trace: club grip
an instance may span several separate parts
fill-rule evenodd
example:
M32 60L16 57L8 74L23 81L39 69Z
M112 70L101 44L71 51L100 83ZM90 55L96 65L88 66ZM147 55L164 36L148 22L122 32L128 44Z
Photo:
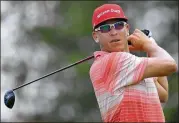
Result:
M141 30L146 36L151 37L152 37L152 35L151 31L144 29L145 30Z

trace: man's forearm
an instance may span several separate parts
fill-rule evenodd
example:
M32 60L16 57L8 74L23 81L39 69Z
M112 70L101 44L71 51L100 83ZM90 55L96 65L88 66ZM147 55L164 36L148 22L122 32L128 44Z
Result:
M166 76L162 77L157 77L157 80L155 77L154 80L155 84L158 92L159 98L162 103L166 102L168 99L168 81Z
M175 61L168 52L167 52L162 48L156 44L154 46L154 43L150 43L146 46L144 47L146 48L144 48L147 53L149 57L155 57L167 59L172 61L175 62Z
M160 66L156 66L160 68L158 69L165 70L162 72L164 73L160 75L165 76L166 76L172 73L177 71L178 70L177 65L175 61L169 53L162 48L157 45L158 44L152 43L150 43L146 45L145 50L151 59L153 59L154 62L156 60L159 64L160 62Z
M166 90L165 89L158 81L155 81L155 83L158 93L160 101L161 102L163 103L167 101L168 99L168 91Z
M154 80L158 93L159 96L160 102L165 103L168 99L168 81L166 76L162 76L164 77L158 77L154 78ZM151 57L149 56L151 55L147 54L148 57ZM155 39L154 42L155 44ZM155 57L155 54L154 55Z

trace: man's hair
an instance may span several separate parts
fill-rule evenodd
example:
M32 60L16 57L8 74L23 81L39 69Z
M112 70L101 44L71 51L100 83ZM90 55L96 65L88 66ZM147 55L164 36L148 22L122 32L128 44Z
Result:
M106 21L105 21L101 23L100 23L93 28L95 29L101 26L102 25L106 24ZM121 19L115 18L117 19L110 19L112 20L123 21L127 23L127 20L125 19ZM107 21L108 21L108 20L107 19Z

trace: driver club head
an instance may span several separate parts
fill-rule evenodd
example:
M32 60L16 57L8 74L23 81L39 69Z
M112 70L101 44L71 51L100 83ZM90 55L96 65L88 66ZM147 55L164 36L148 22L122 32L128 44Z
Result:
M15 99L15 95L13 91L11 90L9 91L7 91L4 96L4 102L7 107L11 109L12 109L12 108L14 105Z

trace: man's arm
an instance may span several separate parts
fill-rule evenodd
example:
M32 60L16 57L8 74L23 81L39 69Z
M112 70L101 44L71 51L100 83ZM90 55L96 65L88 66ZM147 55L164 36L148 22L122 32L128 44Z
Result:
M162 76L164 77L154 77L154 81L158 92L159 98L161 103L165 103L168 99L168 81L166 76ZM154 40L151 36L150 40L154 43L156 43L155 38ZM149 56L148 53L147 56Z
M138 29L136 29L133 34L128 37L128 40L130 40L132 44L131 49L140 49L142 51L146 51L150 58L147 58L146 56L147 62L148 62L144 71L144 74L142 75L142 79L147 78L154 77L158 77L167 76L171 74L172 73L177 71L177 65L174 59L162 48L155 43L150 40L145 34Z
M158 92L159 98L161 103L165 103L168 99L168 81L166 76L162 77L158 77L154 78L154 81Z
M145 70L143 78L156 77L156 76L160 77L163 76L167 76L171 74L172 73L177 71L177 67L176 63L172 57L162 48L157 45L148 44L148 45L145 50L149 54L150 58L148 58L148 64Z

